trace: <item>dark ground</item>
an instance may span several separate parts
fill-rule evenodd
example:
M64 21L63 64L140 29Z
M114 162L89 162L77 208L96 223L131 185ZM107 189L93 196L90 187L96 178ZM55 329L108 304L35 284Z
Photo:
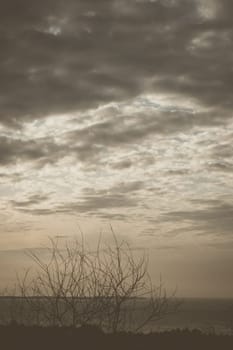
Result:
M233 349L233 336L213 335L215 334L207 335L199 331L177 330L162 333L140 334L121 333L113 334L105 334L101 331L93 327L89 326L74 329L69 327L65 328L51 327L46 328L38 327L27 327L15 325L9 325L7 326L0 326L0 349L5 350L12 349L19 350L23 349L28 350L57 350L64 349L71 350L76 349L89 350L87 349L96 350L101 349L118 350L131 349L135 350L140 349L146 350L155 349L159 349L164 350L169 349L190 350L197 349L203 350L214 349L224 350Z

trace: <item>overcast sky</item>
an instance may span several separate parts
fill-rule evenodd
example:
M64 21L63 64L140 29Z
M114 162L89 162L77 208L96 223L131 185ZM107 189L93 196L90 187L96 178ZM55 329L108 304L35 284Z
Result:
M178 294L184 296L233 297L233 108L233 0L2 0L0 5L0 242L1 285L8 284L15 270L25 263L24 248L36 249L46 243L46 236L58 236L62 239L73 237L81 226L87 240L95 240L100 231L108 232L110 223L118 235L130 242L135 249L148 249L151 259L150 270L155 279L161 272L168 286L178 286Z

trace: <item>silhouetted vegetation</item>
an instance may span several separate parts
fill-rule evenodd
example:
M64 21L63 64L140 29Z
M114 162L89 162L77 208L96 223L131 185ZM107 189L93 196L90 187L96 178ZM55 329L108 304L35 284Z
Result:
M14 324L9 326L0 326L0 339L4 349L16 349L53 350L66 349L70 350L75 349L99 349L103 350L107 349L128 350L144 349L148 350L153 349L160 349L165 350L169 349L190 350L209 350L207 349L216 350L229 350L233 348L233 336L224 336L204 334L197 330L193 331L184 330L182 331L176 330L162 333L140 334L122 332L111 334L104 334L98 327L88 326L83 326L79 328L71 327L30 327L20 326Z
M18 292L24 305L25 311L19 307L13 319L21 323L28 324L54 326L70 326L75 327L87 325L95 325L102 329L113 333L125 330L137 332L144 329L148 324L158 321L167 314L176 311L178 304L172 298L167 296L166 291L160 279L158 286L154 286L148 273L148 257L143 253L137 258L129 245L124 241L118 241L113 231L113 245L105 245L99 240L97 248L93 251L87 248L83 241L66 242L65 246L60 247L58 240L50 239L50 246L46 251L46 258L42 257L33 251L28 252L29 256L35 263L35 269L26 272L23 277L18 278ZM22 313L28 314L29 319L22 322Z
M45 255L41 256L33 251L27 252L35 264L33 269L27 270L25 274L18 278L18 282L10 297L5 296L4 300L8 308L9 316L5 321L5 325L0 325L0 337L4 349L102 349L147 349L181 349L233 349L233 336L219 335L212 333L204 333L198 330L176 330L158 333L142 333L148 326L160 320L168 314L176 311L179 305L172 297L168 297L160 279L158 286L154 286L148 273L148 257L143 253L137 258L129 245L123 241L119 242L113 232L113 245L103 245L100 239L97 247L94 251L85 246L83 239L60 246L58 240L51 239ZM6 290L5 295L10 294Z

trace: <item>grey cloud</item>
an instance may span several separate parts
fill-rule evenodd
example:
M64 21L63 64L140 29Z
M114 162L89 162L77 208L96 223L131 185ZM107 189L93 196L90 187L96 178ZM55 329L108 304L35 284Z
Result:
M196 231L200 234L207 235L207 234L221 236L233 236L233 204L229 203L222 202L221 200L211 201L207 201L207 202L200 200L198 209L194 206L193 210L176 211L170 212L163 215L163 220L168 221L187 223L186 231ZM203 204L207 204L204 207Z
M127 159L126 159L124 160L123 160L116 162L112 164L112 168L115 169L120 170L130 168L133 164L131 160Z
M100 195L102 194L99 194L95 195L89 196L84 199L80 201L75 202L62 205L58 207L58 211L71 212L84 212L86 213L91 212L95 212L96 210L103 209L121 208L136 207L137 203L134 199L126 197L125 195L121 194L106 194L102 196Z
M16 208L19 212L32 215L41 216L45 216L59 213L59 211L55 209L45 208L31 208L23 207L20 207Z
M233 241L227 241L225 242L219 242L209 243L208 246L209 246L216 249L231 250L233 249Z
M18 161L37 161L41 163L52 162L50 163L54 163L57 159L56 155L61 154L62 150L60 146L59 146L54 142L47 139L31 140L27 140L15 139L8 137L0 136L0 166L4 166L14 164Z
M208 168L211 170L222 172L226 172L233 173L233 164L222 161L220 162L213 162L208 164Z
M68 235L57 235L53 238L58 239L67 239L71 237Z
M36 194L35 195L31 195L27 200L20 201L16 200L11 200L10 203L11 203L13 207L18 208L24 207L28 207L40 204L45 201L48 200L49 196L45 195L42 195Z
M190 174L191 170L190 172L190 169L173 169L175 170L170 170L166 172L166 175L175 176L181 176Z
M103 160L102 155L106 155L110 149L124 146L127 147L134 143L143 140L158 130L165 127L161 127L161 118L151 117L147 116L148 122L147 126L143 126L143 115L138 118L132 118L133 125L124 125L131 117L122 117L118 119L110 118L109 122L102 122L80 129L70 132L68 132L61 136L60 141L55 142L53 138L40 138L28 140L20 139L15 139L9 136L0 136L0 166L12 165L18 162L31 162L33 166L39 168L48 163L54 164L61 159L67 156L72 156L82 163L88 168L92 169L97 163L101 163L117 169L129 167L133 160L124 160L123 163L114 163L110 160Z
M222 159L226 158L228 159L233 157L233 148L232 143L233 135L231 135L231 138L223 143L215 145L211 150L211 154L213 158L219 159L223 160Z
M175 245L163 245L155 246L154 249L157 250L176 250L176 251L181 248L181 245L173 244Z
M129 216L128 216L124 214L104 211L106 212L97 211L99 212L94 212L93 215L94 216L98 217L105 220L111 220L109 221L115 220L123 222L125 222L129 220Z
M22 224L15 227L4 227L3 232L6 233L16 233L21 231L22 232L29 232L33 229L32 228L31 224ZM38 229L39 228L35 229L38 230Z
M232 59L232 22L229 16L232 6L229 1L221 1L220 9L215 19L209 20L201 18L198 9L198 2L189 0L165 1L139 1L132 4L128 1L99 0L77 1L51 0L34 3L28 0L15 1L12 0L2 3L0 19L1 55L0 54L1 72L0 102L1 106L0 121L9 126L20 126L22 122L50 114L66 112L96 106L104 102L125 100L146 92L158 92L175 93L194 98L208 106L213 106L227 112L224 116L229 117L228 112L232 107L231 93L232 89L232 81L229 69Z
M4 173L0 173L0 183L4 183L3 184L11 182L12 183L17 182L23 179L24 178L23 174L19 173L13 173L9 174L2 172Z
M202 125L201 118L195 115L191 112L155 111L151 112L135 113L135 115L119 115L118 118L110 117L108 121L100 122L86 127L82 129L75 130L67 133L65 136L67 144L72 144L71 148L73 152L77 151L77 157L83 159L96 155L106 149L106 147L126 147L131 144L135 144L145 140L154 135L168 135L176 132L189 130L196 125ZM208 124L212 124L210 120Z
M32 222L29 220L17 220L12 221L12 215L10 220L9 220L1 218L0 230L0 234L12 233L16 233L30 231L32 230ZM38 231L40 230L40 227L38 225L37 227L33 227L33 230Z
M209 160L207 164L207 168L214 171L224 173L229 173L229 174L233 172L233 148L232 144L233 134L228 132L225 132L224 136L222 138L219 143L216 144L209 149Z
M138 206L140 202L140 198L136 192L144 188L143 182L139 181L133 181L131 182L124 182L117 184L112 187L100 190L96 190L92 188L87 188L83 190L83 196L79 197L81 198L75 202L69 203L65 203L57 207L58 211L81 213L85 213L96 216L101 217L105 219L111 219L127 221L127 214L119 212L119 210L127 208L134 208ZM118 210L118 212L113 212L114 208Z
M108 190L107 191L111 192L109 193L114 193L118 194L121 193L125 194L126 193L130 193L144 189L145 185L143 181L129 181L127 182L122 182L118 184L116 184Z
M114 212L114 208L118 210L128 208L134 208L138 206L139 202L139 198L135 193L143 188L143 183L139 181L132 182L117 184L108 189L96 190L92 188L83 188L83 195L78 199L71 202L62 203L58 204L52 208L35 208L34 205L39 205L48 199L50 196L38 195L34 195L23 201L10 201L13 207L18 211L34 215L49 215L61 213L87 214L93 216L101 217L105 219L126 220L127 216L125 213Z
M24 207L22 208L18 207L17 210L24 213L28 214L37 215L42 215L65 214L87 214L91 217L92 216L101 217L105 219L125 219L125 216L118 213L112 213L111 210L116 209L136 207L137 203L134 199L128 198L122 194L116 195L118 194L113 195L109 194L101 195L101 193L97 193L99 194L87 196L75 201L66 203L62 203L52 208L28 208Z

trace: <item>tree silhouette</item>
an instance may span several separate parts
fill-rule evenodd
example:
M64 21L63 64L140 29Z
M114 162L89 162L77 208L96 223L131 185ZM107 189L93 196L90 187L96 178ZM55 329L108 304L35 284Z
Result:
M159 320L169 313L175 311L178 305L171 296L168 296L160 278L158 285L154 286L148 272L148 256L143 252L140 257L136 257L133 251L127 242L118 239L112 229L113 244L105 245L100 239L94 252L84 244L83 235L81 240L66 242L65 246L61 247L58 239L50 239L50 244L47 250L47 258L43 259L34 251L28 251L28 254L35 264L33 271L27 271L22 278L18 278L19 293L27 304L27 308L36 324L59 325L71 325L75 327L82 325L93 324L107 331L115 332L123 330L139 331L144 329L151 323Z

